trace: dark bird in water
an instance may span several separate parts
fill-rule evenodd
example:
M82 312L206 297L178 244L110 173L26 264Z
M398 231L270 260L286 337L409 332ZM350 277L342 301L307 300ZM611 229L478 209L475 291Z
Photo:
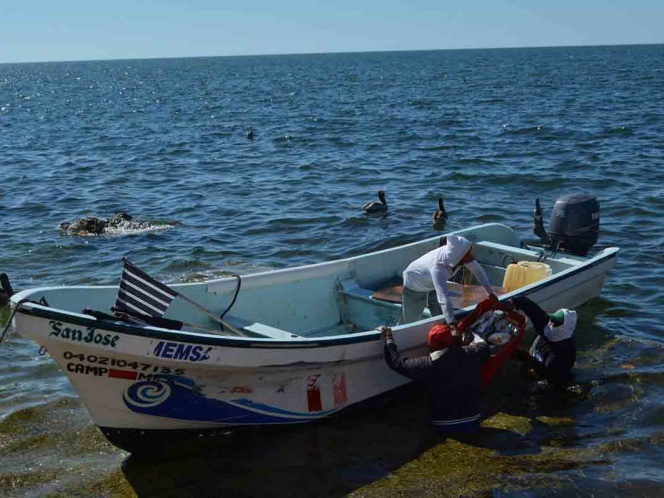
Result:
M432 218L433 228L436 230L442 230L447 222L448 216L445 209L444 204L444 200L442 197L438 199L438 209L433 213Z
M251 128L250 126L249 130L246 135L248 139L252 139L254 138L254 134L252 126Z
M386 212L388 207L386 202L384 190L379 190L378 193L379 201L381 202L373 201L367 202L363 207L364 212L368 214L381 213Z
M0 306L4 306L8 304L9 300L14 293L6 273L2 273L0 276L0 288L1 286L0 294Z

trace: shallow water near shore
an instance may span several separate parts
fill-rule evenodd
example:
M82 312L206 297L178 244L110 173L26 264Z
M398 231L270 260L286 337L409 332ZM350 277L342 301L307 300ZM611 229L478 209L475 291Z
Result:
M443 195L450 216L446 231L487 222L505 223L529 239L534 198L540 197L547 224L556 197L582 191L596 195L601 205L601 231L598 247L621 246L617 267L607 276L601 296L578 310L576 381L566 393L537 392L516 361L508 365L485 398L483 430L470 441L439 440L428 426L425 399L417 387L405 388L316 424L275 431L261 430L191 441L143 455L131 455L111 446L96 428L65 376L39 347L10 331L0 349L0 496L589 496L655 497L664 493L664 380L661 315L664 310L664 45L647 46L414 52L0 65L0 272L8 272L15 290L44 285L117 284L124 255L164 282L197 281L232 272L246 273L343 258L432 236L431 215ZM156 229L88 237L63 234L57 224L85 216L110 217L123 210ZM384 188L390 210L386 216L366 217L360 207ZM7 308L0 309L0 325L8 319ZM256 134L252 141L245 136L250 125Z

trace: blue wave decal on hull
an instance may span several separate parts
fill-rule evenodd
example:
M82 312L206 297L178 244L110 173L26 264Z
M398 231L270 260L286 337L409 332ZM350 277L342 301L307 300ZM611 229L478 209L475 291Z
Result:
M240 405L259 411L268 412L275 415L279 414L287 416L291 418L296 418L310 420L321 418L329 415L339 410L340 409L335 409L327 411L302 413L283 410L272 406L259 403L246 399L239 399L234 401L235 406Z
M245 399L239 400L235 403L208 398L198 390L190 379L179 376L175 378L171 377L136 382L127 388L123 396L124 404L133 412L149 415L190 421L226 423L233 425L297 423L317 419L332 412L305 413L291 412Z

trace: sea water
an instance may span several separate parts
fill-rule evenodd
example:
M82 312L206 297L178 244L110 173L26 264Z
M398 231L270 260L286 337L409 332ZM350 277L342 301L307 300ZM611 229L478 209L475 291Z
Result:
M426 401L416 388L332 420L283 434L263 434L208 446L205 454L174 453L151 460L128 455L104 441L63 373L34 344L10 332L0 349L0 496L79 495L204 496L208 495L329 496L450 495L586 495L592 491L624 496L659 496L664 491L662 325L664 306L664 45L638 46L442 51L78 62L0 65L0 270L8 273L16 290L43 285L116 284L124 255L163 282L198 281L232 272L245 273L343 258L432 236L431 217L442 195L449 215L446 231L488 222L505 223L529 239L535 198L541 199L546 225L556 197L580 191L597 196L601 207L601 231L597 247L621 246L617 267L608 275L601 296L578 310L576 386L561 399L531 392L527 378L514 366L486 397L482 439L470 444L432 439L427 422ZM155 229L87 237L64 234L57 224L85 216L111 217L122 210ZM384 188L389 209L385 216L365 216L360 207Z

